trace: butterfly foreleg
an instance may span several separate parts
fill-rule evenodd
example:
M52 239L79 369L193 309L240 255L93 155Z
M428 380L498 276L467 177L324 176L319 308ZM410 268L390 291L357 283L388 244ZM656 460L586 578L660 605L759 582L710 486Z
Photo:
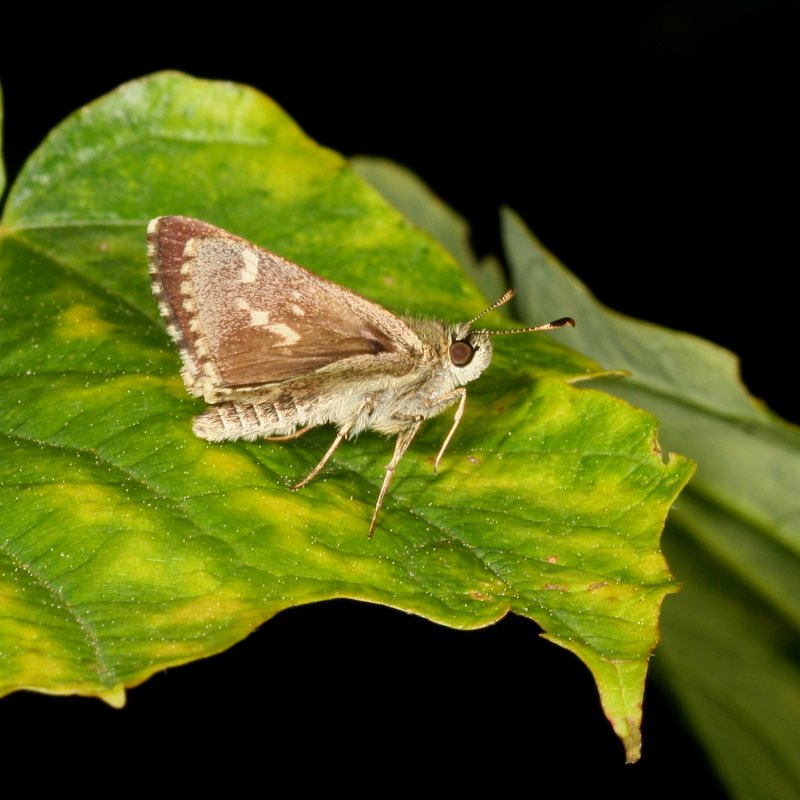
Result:
M465 387L460 387L436 399L439 401L447 401L447 405L451 404L456 398L459 398L459 403L454 416L454 420L450 430L441 446L434 462L434 473L438 473L438 468L442 458L456 430L460 423L464 413L467 393Z
M416 423L437 415L457 401L459 401L452 426L443 443L434 462L434 473L437 473L440 462L464 414L466 398L466 387L459 387L441 395L429 399L423 406L423 411L413 415L397 413L393 414L394 419Z

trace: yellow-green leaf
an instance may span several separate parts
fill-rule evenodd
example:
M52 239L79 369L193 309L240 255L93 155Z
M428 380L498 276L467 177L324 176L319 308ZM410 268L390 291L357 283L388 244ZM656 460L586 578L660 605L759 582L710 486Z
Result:
M147 220L163 213L205 218L382 303L390 310L464 321L482 309L483 300L448 253L394 210L336 154L315 144L271 100L248 88L165 73L128 84L64 121L30 159L9 194L0 232L0 383L0 593L0 692L27 687L49 692L95 695L120 705L125 691L158 670L223 650L283 608L328 598L347 597L382 603L458 628L483 627L513 610L538 622L549 638L576 653L595 673L608 715L635 760L643 674L656 640L659 603L675 586L657 546L665 515L692 470L682 458L661 459L654 418L600 392L574 390L566 382L600 373L600 367L544 335L502 337L491 370L471 388L464 422L436 477L430 466L451 421L444 416L430 422L401 464L373 540L365 534L392 443L368 434L342 447L324 475L296 494L287 489L319 460L334 432L317 430L297 441L208 444L191 435L191 420L205 405L187 396L179 376L179 362L151 297L144 247Z

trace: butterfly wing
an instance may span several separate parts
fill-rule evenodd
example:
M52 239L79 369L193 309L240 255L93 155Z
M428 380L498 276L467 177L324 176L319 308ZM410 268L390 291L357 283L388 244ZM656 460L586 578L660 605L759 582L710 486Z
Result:
M171 215L154 219L148 227L148 250L154 291L170 334L179 348L184 366L182 373L189 392L212 402L230 398L232 394L245 394L249 389L294 379L336 364L360 371L382 368L399 375L411 368L422 346L418 337L404 321L371 301L204 221Z

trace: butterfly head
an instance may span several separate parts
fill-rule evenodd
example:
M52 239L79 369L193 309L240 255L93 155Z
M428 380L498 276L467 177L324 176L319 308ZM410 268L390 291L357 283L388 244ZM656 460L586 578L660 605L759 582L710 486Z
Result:
M447 361L456 385L464 385L477 378L488 366L491 360L493 351L490 333L485 331L471 331L468 323L450 327L449 344L447 354Z
M491 361L493 351L491 337L495 335L530 332L554 329L567 326L574 327L574 320L567 317L542 325L520 329L500 330L472 330L472 324L489 312L509 301L513 296L513 290L509 290L498 300L488 308L467 322L451 328L448 354L450 366L459 385L463 385L475 379L484 371Z

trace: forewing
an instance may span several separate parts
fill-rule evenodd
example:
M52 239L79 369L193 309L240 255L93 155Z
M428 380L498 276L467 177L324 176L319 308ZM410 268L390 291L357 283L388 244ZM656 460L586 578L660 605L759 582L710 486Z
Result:
M206 222L183 217L162 217L151 221L148 232L153 288L170 333L178 345L184 363L183 376L190 393L209 399L219 394L292 379L354 357L363 369L364 358L399 367L422 348L418 337L405 322L377 304Z

